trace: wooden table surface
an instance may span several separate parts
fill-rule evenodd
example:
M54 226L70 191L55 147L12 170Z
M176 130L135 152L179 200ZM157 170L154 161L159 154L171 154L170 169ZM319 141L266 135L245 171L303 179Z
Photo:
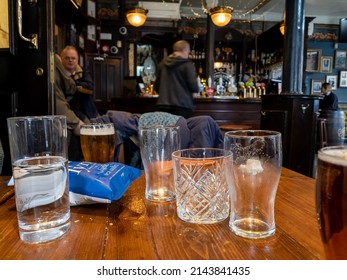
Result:
M202 225L190 224L182 221L177 217L175 202L157 203L149 202L144 198L145 184L145 176L143 175L135 181L120 200L110 204L75 206L71 208L71 230L60 239L43 244L24 244L19 238L14 196L0 205L0 259L90 259L94 260L113 259L129 259L190 260L208 259L212 260L229 259L324 259L323 245L320 238L315 211L315 180L287 169L283 168L275 205L276 232L274 236L266 239L254 240L242 238L235 235L228 229L228 219L220 223L211 225ZM0 187L4 189L4 178L0 182Z

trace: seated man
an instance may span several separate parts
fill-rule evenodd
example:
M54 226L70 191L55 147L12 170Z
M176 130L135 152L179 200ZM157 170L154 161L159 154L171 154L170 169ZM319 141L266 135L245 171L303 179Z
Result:
M76 85L72 79L68 75L67 76L59 56L56 56L55 63L55 82L54 86L55 94L55 104L56 114L66 116L67 121L68 135L68 144L69 142L68 154L69 160L73 160L78 161L82 159L82 153L79 142L80 128L84 121L81 120L71 108L68 99L71 99L74 95L76 91ZM89 121L86 118L85 121Z
M62 115L66 116L68 129L69 151L69 160L73 160L78 161L83 159L80 144L80 126L85 123L90 123L89 119L99 116L93 98L93 83L89 74L80 67L78 63L78 53L75 47L71 46L66 46L62 52L62 57L56 54L55 65L55 90L56 114Z
M78 53L77 49L73 46L66 46L61 53L61 60L65 70L66 74L75 82L76 86L76 91L73 98L69 99L69 103L72 109L81 120L83 120L97 117L99 115L96 107L94 101L93 92L94 84L90 73L85 69L80 66L78 62Z
M332 92L332 86L330 85L331 84L326 82L322 84L321 91L323 97L324 98L320 100L319 105L319 109L322 110L338 110L338 98L336 94Z

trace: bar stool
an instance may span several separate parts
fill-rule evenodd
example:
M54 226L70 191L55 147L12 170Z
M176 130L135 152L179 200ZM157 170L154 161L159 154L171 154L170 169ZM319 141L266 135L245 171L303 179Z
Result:
M328 146L327 136L326 119L322 118L317 118L318 129L318 133L319 149L324 147Z

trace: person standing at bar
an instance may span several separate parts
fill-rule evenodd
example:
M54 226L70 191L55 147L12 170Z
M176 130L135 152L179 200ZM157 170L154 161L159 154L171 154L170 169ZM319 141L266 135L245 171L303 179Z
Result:
M173 44L173 53L162 60L157 71L157 77L154 86L155 91L159 94L158 100L156 106L156 110L169 113L187 118L191 117L195 106L193 96L193 94L199 92L199 88L195 66L189 58L190 50L190 46L188 42L184 40L180 40Z
M323 97L323 99L321 99L319 105L319 109L324 110L338 110L338 97L332 91L332 86L330 85L331 84L326 82L322 84L321 90Z

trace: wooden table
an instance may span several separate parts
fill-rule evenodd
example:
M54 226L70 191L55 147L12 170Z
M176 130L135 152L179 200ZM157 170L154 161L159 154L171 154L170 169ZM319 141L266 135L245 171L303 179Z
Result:
M13 196L0 206L0 259L90 259L94 260L113 259L128 259L191 260L208 259L214 260L231 259L320 259L325 257L316 219L315 206L315 180L287 169L283 168L275 205L276 231L274 236L266 239L256 240L247 239L236 236L228 229L228 220L212 225L199 225L186 223L177 218L175 202L159 203L150 202L144 199L145 183L144 175L135 181L122 198L114 203L71 207L71 230L63 238L44 244L25 244L19 240L15 205L15 201ZM4 180L0 180L3 188Z

